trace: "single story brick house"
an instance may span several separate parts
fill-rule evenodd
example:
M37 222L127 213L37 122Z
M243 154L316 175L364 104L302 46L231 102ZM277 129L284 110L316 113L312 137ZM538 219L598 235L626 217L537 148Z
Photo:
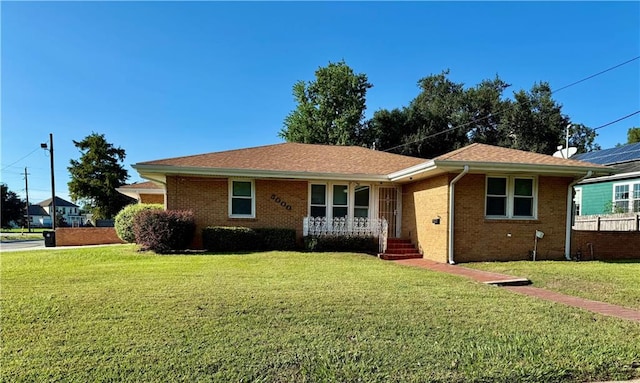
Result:
M265 146L144 162L133 165L141 177L159 185L165 196L165 208L194 210L198 235L206 225L293 228L301 238L310 222L325 225L329 233L333 227L384 222L384 238L400 238L411 242L422 257L441 262L457 262L530 259L537 230L545 234L537 243L537 259L561 259L570 255L572 208L573 186L586 177L608 174L612 171L606 166L481 144L473 144L429 160L377 151L361 147L284 143ZM201 246L201 238L197 237L193 246ZM308 217L321 217L321 221L315 220Z

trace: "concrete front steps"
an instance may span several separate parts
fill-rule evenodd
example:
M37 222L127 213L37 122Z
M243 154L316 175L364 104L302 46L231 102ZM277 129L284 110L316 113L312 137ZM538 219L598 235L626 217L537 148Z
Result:
M422 256L419 252L411 242L410 240L406 240L398 238L389 238L387 241L387 248L385 253L379 254L379 258L386 260L398 260L411 259L422 258Z

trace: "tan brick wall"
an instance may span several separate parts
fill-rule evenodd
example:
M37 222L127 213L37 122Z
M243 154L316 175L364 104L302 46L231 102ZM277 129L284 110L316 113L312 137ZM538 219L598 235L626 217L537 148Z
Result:
M149 204L163 204L164 206L164 195L160 194L140 194L140 203Z
M573 231L572 236L572 248L571 255L574 256L579 249L582 254L581 258L584 260L594 260L640 259L640 232L633 232L579 231ZM590 253L593 249L593 255Z
M456 213L454 246L456 262L506 260L520 260L531 259L530 254L534 246L535 230L542 230L545 234L544 238L538 241L537 259L564 259L564 253L566 214L566 198L567 188L572 179L561 177L538 177L538 220L500 220L484 219L485 199L485 175L467 174L456 185L455 208Z
M55 230L56 242L56 246L75 246L125 243L119 239L113 227L87 227L85 228L58 228Z
M443 175L404 185L402 191L402 237L410 240L418 247L425 258L440 262L447 262L448 222L448 191L449 175ZM440 225L433 224L432 220L440 216Z
M193 247L202 247L201 231L206 226L243 226L253 228L290 228L296 230L298 238L302 237L303 218L307 215L307 199L308 185L306 181L270 180L255 180L256 202L256 214L254 219L248 219L228 218L228 180L224 178L167 177L167 209L174 210L193 210L196 220L196 238Z

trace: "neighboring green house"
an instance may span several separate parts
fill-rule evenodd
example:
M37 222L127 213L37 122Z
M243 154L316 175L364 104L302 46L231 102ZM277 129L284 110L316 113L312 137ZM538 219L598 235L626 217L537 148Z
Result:
M578 184L575 188L575 195L574 200L576 208L576 215L592 215L616 213L640 212L640 143L634 143L613 148L576 155L570 158L602 165L611 166L617 173L612 175L586 179Z

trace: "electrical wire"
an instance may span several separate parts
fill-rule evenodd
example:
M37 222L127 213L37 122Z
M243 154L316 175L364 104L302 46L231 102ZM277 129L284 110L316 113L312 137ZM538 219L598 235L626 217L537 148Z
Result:
M640 59L640 55L629 60L597 73L577 81L557 89L551 92L552 94L575 85L582 82L590 79L602 74L634 61Z
M1 169L3 171L8 168L11 167L36 152L36 151L42 149L39 147L35 149L34 150L23 157L14 162L9 165L5 166Z
M640 110L639 110L637 111L636 111L623 117L617 119L608 123L602 125L595 128L593 128L593 130L597 130L613 124L628 118L639 113L640 113Z
M438 132L432 134L413 141L382 150L384 152L386 152L423 141L427 139L435 137L469 125L471 125L488 118L492 116L499 116L507 110L502 110L495 113L479 118L473 120L469 122ZM550 93L552 94L575 85L610 71L634 61L640 59L640 55L636 57L599 72L564 86L553 91ZM629 117L640 112L638 111L620 119L594 129L595 130L602 128Z

